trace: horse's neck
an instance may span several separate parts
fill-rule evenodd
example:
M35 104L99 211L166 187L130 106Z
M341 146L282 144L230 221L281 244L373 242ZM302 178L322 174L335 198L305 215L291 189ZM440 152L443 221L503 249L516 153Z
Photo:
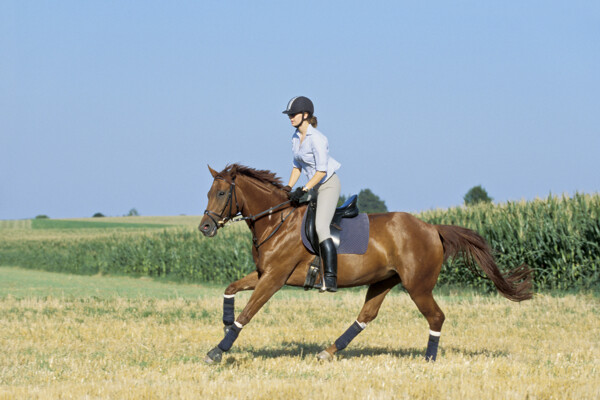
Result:
M243 192L244 198L244 204L241 211L243 216L248 217L255 216L268 209L276 206L287 201L287 198L283 192L275 187L263 182L258 182L249 178L247 178L238 183L241 183L240 188ZM274 214L282 210L281 209L272 210Z

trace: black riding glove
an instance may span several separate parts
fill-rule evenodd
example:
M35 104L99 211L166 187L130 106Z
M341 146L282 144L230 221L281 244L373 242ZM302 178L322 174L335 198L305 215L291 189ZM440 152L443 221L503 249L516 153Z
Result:
M298 187L297 189L292 192L289 193L289 198L292 202L297 203L298 203L300 199L305 193L303 189L304 188Z

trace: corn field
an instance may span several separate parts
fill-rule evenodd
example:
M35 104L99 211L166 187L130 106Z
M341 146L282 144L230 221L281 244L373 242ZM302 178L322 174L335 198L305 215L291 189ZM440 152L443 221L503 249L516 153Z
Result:
M36 230L0 229L0 265L9 265L50 271L92 275L101 274L144 276L163 276L190 282L230 282L240 278L254 269L251 253L251 234L242 224L223 228L215 238L205 238L190 226L134 230L124 229L107 230L105 224L92 235L91 223L83 225L87 229L71 230L52 229L52 234L36 236ZM537 289L556 289L565 290L598 288L600 280L600 195L575 194L572 198L551 196L542 200L503 203L498 205L488 204L422 212L417 216L429 223L459 225L475 230L489 241L501 270L511 268L525 262L535 270L534 284ZM492 284L465 267L463 259L450 260L442 270L439 282L443 284L467 285L493 291Z
M235 227L230 227L221 231L217 237L212 240L204 238L197 231L181 228L160 230L153 232L140 231L136 234L125 232L115 233L105 236L62 239L59 235L54 238L14 241L3 241L0 245L0 265L10 265L56 272L63 272L86 275L105 274L141 276L166 276L179 280L194 282L225 282L235 280L253 270L254 266L251 254L251 238L249 232L240 230Z
M459 207L443 211L427 211L418 216L431 224L447 224L464 226L480 233L495 251L495 256L500 267L516 266L524 262L531 266L535 272L535 284L537 288L566 289L597 287L600 282L600 195L577 194L571 198L550 196L546 199L527 202L510 202L498 205L482 204L470 207ZM458 260L449 264L442 273L440 282L478 284L484 284L491 288L488 283L463 266L464 261Z

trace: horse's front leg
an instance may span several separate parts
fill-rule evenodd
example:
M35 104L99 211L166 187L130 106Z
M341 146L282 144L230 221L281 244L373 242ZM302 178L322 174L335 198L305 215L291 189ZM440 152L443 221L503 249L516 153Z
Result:
M226 289L224 293L223 310L223 321L225 334L233 326L235 318L235 293L246 290L254 290L258 281L258 275L257 271L254 271L241 279L230 284Z
M289 274L282 274L280 271L276 273L267 273L263 274L256 284L255 289L245 307L231 327L225 334L224 338L218 345L208 352L204 362L209 364L221 362L222 354L230 349L237 338L242 329L272 296L275 293L285 284Z

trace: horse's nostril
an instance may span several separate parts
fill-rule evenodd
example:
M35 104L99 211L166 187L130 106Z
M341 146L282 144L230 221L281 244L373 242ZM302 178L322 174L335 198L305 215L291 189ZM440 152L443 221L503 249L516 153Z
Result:
M213 228L211 224L209 223L204 223L200 228L200 230L204 233L209 233Z

